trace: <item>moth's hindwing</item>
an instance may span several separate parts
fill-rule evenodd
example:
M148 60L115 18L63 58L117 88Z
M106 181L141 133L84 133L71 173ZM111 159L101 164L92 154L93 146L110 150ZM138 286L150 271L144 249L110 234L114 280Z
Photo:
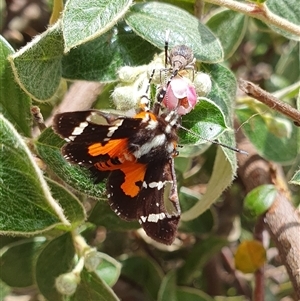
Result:
M115 171L108 177L108 193L110 205L117 215L126 220L138 220L148 236L159 242L169 245L173 242L176 236L180 215L180 208L178 198L176 180L173 159L162 161L152 162L145 167L145 175L131 182L131 186L136 188L136 193L132 195L127 195L125 190L121 188L124 184L124 180L128 174L123 173L121 170ZM130 185L124 187L129 189ZM133 168L132 173L135 173ZM141 172L137 171L138 175Z

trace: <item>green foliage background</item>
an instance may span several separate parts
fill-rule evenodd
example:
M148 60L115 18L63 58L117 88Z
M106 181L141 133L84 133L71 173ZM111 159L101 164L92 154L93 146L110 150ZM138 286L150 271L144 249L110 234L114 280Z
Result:
M237 118L244 133L264 159L281 164L286 172L287 180L294 184L292 192L295 204L299 204L300 171L299 166L299 130L290 120L248 97L236 97L237 77L249 78L284 101L300 108L299 89L300 83L299 36L238 12L203 3L201 23L194 15L194 1L151 1L133 3L129 0L93 0L87 1L67 0L60 19L22 48L15 51L4 37L0 36L0 141L1 145L0 172L0 280L1 300L14 288L33 286L48 300L66 300L54 285L58 276L79 269L82 257L86 265L80 269L80 278L73 293L67 300L118 300L125 294L121 289L122 283L134 288L133 295L141 300L247 300L240 290L224 281L214 297L209 289L208 264L219 256L224 247L234 249L239 241L251 236L255 220L249 218L243 208L243 190L236 182L229 188L236 175L237 163L235 153L225 148L208 147L202 139L182 133L183 148L176 164L181 206L183 211L179 238L172 247L160 246L147 240L140 232L138 223L121 221L110 209L106 202L105 183L94 184L86 170L67 164L59 151L64 142L48 127L39 136L32 137L33 120L30 109L32 105L40 106L45 117L50 116L57 103L53 100L65 85L75 80L99 81L110 87L118 82L117 72L121 66L138 66L150 63L155 53L161 52L164 46L166 29L171 29L170 46L185 44L193 49L198 69L210 75L213 89L183 121L183 125L206 139L215 139L229 146L235 147L233 117ZM265 3L271 11L300 27L300 14L297 0L269 0ZM257 217L271 207L274 190L272 186L262 188L247 196L246 206ZM291 294L290 282L285 278L285 289L266 290L268 300L279 300L282 296ZM221 228L225 217L233 213L226 206L235 207L228 232ZM98 108L106 107L104 92L93 106ZM37 156L47 167L42 171ZM91 256L93 269L86 264ZM270 278L267 285L275 285ZM250 282L242 279L250 288ZM96 233L103 237L99 241ZM226 190L227 197L221 194ZM235 231L234 240L231 235Z

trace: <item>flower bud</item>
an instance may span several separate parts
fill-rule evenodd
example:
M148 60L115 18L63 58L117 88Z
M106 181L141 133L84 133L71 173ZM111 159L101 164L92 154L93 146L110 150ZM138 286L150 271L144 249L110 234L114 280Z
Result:
M132 67L128 66L123 66L125 67L120 68L118 72L119 80L125 83L133 83L142 72L145 72L147 67L145 66Z
M130 85L125 85L127 86L120 86L116 87L111 95L112 99L117 110L119 110L126 111L136 107L139 100L137 90L136 92L134 86Z
M78 274L71 272L63 274L56 278L55 283L56 288L58 291L60 293L64 295L70 296L74 294L80 281L80 277Z
M152 77L152 78L151 82L154 84L161 84L162 80L164 83L165 79L166 70L165 72L165 66L162 59L161 60L160 56L156 56L154 60L148 65L148 69L147 74L149 79L151 75Z
M102 261L102 257L96 249L92 249L92 250L86 253L85 256L85 266L88 271L96 271L97 268Z
M204 96L208 94L211 90L212 86L212 82L209 75L205 73L200 72L198 73L197 73L193 82L198 96Z

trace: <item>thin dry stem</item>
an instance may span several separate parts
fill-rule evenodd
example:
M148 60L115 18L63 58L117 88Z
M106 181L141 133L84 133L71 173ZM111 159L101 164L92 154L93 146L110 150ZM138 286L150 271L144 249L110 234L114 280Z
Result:
M281 101L277 98L271 94L249 81L243 80L244 79L239 79L239 87L243 92L252 97L265 104L271 108L279 112L292 119L297 126L300 126L300 111L299 111L292 107L288 104Z
M206 2L225 7L242 13L265 22L267 24L271 24L281 29L289 32L298 36L300 36L300 27L293 23L292 23L285 19L280 17L269 10L265 4L246 3L242 3L237 1L229 0L206 0Z

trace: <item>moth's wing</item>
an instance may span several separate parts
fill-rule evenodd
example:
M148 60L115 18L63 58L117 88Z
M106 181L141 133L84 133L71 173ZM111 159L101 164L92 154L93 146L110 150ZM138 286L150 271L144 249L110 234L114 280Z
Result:
M123 219L128 220L138 220L137 212L140 205L139 202L138 196L140 192L147 168L147 164L135 163L125 164L118 166L121 167L117 170L112 171L108 178L107 184L107 188L108 196L109 203L112 209L117 215Z
M68 143L63 146L62 151L65 158L70 162L88 167L94 166L97 162L105 162L113 156L109 153L115 154L119 150L124 150L124 147L127 147L127 138L131 136L139 126L141 122L141 118L133 118L125 117L94 110L90 110L86 111L68 112L55 115L53 122L53 130L68 142Z
M103 141L109 133L109 139L118 139L128 137L128 131L138 128L141 122L141 118L133 118L117 115L96 110L89 110L85 111L65 112L54 115L53 126L54 131L69 142L69 141L76 142L84 142L91 143L89 142Z
M139 221L148 236L157 241L164 244L170 245L175 239L181 212L178 198L176 178L174 168L174 162L172 158L161 162L154 162L148 165L142 185L142 188L138 196L138 208L137 213Z

